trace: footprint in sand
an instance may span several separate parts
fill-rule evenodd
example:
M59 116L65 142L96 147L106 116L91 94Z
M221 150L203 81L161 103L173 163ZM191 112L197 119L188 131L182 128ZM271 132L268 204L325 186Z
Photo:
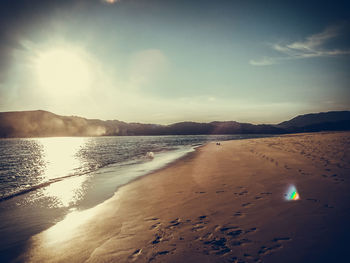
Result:
M190 230L193 232L197 232L205 229L206 227L200 224L195 224L193 228Z
M255 258L251 255L247 253L245 253L242 255L246 258L251 260Z
M230 248L226 246L227 239L223 237L224 238L215 238L211 240L207 241L204 242L205 245L210 245L210 251L204 251L207 253L219 255L224 255L230 252L231 252L231 250Z
M242 246L244 245L252 242L253 241L245 238L243 239L239 239L241 240L231 242L231 245L234 246Z
M308 198L305 200L316 202L320 202L320 200L312 198Z
M284 165L284 168L288 170L292 169L286 165Z
M277 250L281 249L283 247L281 243L284 242L289 241L292 239L289 237L276 237L271 240L272 244L273 245L265 246L261 246L260 251L259 249L258 254L262 256L273 253L274 252Z
M170 220L170 225L167 226L167 228L173 228L181 224L180 220L181 221L179 218L177 218L175 219L171 221Z
M238 262L244 263L244 261L240 261L237 257L232 257L231 260L230 258L228 262L235 263L240 263Z
M160 219L156 217L151 217L153 218L146 218L143 220L148 221L155 221Z
M243 232L243 230L239 229L237 230L231 231L227 233L227 235L233 238L235 238L242 234Z
M150 227L150 230L157 228L162 224L159 222L158 222L154 224Z
M202 220L206 218L208 216L204 215L201 215L203 216L199 216L198 219Z
M245 230L245 233L252 233L257 231L257 229L258 228L254 227L252 228L251 228L247 230Z
M282 248L282 245L280 244L275 244L273 245L268 247L264 246L261 246L260 250L258 252L259 255L264 255L272 253L277 250Z
M271 195L273 193L271 192L262 192L259 194L266 195Z
M275 238L271 241L274 242L289 241L292 239L289 237L278 237L276 238Z
M131 258L134 262L136 260L138 256L142 253L142 249L137 249L128 257Z
M162 241L162 237L160 235L156 234L155 237L155 239L150 243L154 244L157 244Z
M242 212L238 211L236 212L235 212L234 216L239 217L245 216L244 215Z
M346 180L342 178L341 178L339 179L335 179L335 181L339 181L342 182Z
M229 230L236 229L239 227L237 226L232 226L222 227L218 226L215 230L218 230L222 232L225 232Z
M148 262L152 262L157 256L166 255L174 251L175 250L177 249L174 249L170 251L168 250L160 251L154 254L153 255L149 260Z

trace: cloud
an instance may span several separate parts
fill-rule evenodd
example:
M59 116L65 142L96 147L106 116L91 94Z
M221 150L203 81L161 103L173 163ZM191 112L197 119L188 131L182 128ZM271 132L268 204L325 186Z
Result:
M276 64L277 61L275 59L268 57L263 57L262 59L258 60L250 60L249 63L254 66L263 66Z
M261 59L255 60L250 60L249 63L254 66L263 66L277 64L284 60L289 60L310 58L319 57L333 57L337 56L350 55L350 49L328 49L324 46L328 41L332 40L340 36L340 27L330 26L323 31L319 33L309 36L302 41L298 41L290 43L284 44L278 43L271 46L273 50L274 50L284 55L283 56L275 57L264 57Z

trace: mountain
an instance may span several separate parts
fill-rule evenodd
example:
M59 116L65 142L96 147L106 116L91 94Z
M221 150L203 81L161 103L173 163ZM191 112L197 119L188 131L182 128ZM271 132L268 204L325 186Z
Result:
M320 113L301 115L289 120L276 125L270 125L266 124L256 125L248 123L241 123L233 121L227 121L221 122L217 121L208 123L182 122L169 125L165 125L134 123L128 123L116 120L110 120L104 121L96 119L90 119L74 116L62 116L46 111L39 110L34 111L4 112L0 113L0 138L28 137L42 137L65 136L114 136L137 135L185 135L208 134L280 134L294 132L316 131L329 130L350 130L350 111Z
M350 130L350 111L332 111L328 112L325 112L300 115L288 121L285 121L275 126L286 130L289 132L312 132L316 131L339 130Z

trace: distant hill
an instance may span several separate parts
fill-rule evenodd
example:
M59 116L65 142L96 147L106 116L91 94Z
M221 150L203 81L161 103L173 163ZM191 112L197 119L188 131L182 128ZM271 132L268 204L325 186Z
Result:
M104 121L96 119L90 119L74 116L61 116L45 111L40 110L34 111L4 112L0 113L0 138L28 137L42 137L65 136L114 136L137 135L185 135L208 134L280 134L294 132L316 131L329 130L350 130L350 111L320 113L301 115L289 120L276 125L270 125L266 124L256 125L248 123L241 123L233 121L203 123L189 122L182 122L169 125L165 125L134 123L128 123L116 120L112 120Z
M329 112L325 112L300 115L288 121L285 121L275 126L285 129L289 132L311 132L316 131L339 130L350 130L350 111L333 111Z

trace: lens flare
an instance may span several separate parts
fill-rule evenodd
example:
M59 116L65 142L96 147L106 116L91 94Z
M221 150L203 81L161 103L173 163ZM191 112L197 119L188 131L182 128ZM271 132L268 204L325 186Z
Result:
M104 2L109 4L113 4L117 2L119 2L119 0L103 0Z
M289 187L287 193L285 195L285 199L289 201L294 200L299 200L300 198L300 196L296 189L297 188L293 185Z

